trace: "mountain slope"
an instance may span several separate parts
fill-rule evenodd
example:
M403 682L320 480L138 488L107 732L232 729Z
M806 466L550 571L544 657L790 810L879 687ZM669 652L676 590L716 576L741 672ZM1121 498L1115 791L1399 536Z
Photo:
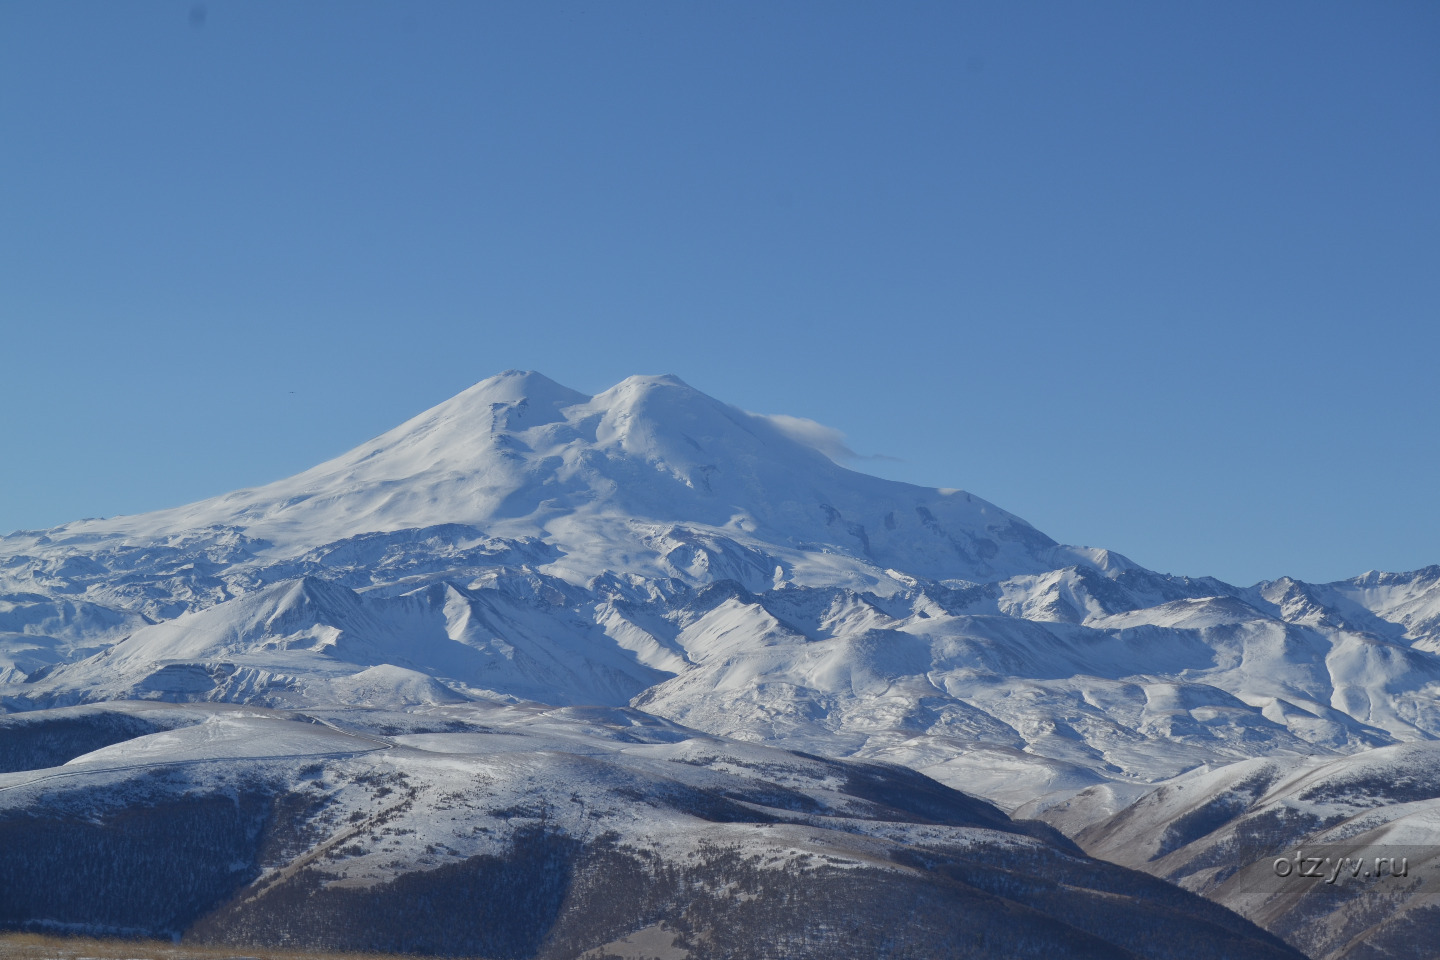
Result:
M1013 823L998 810L900 768L835 761L701 735L633 711L461 705L398 713L356 709L303 714L260 710L126 705L115 720L159 727L73 758L61 766L0 775L0 925L216 940L231 944L570 960L623 940L658 941L691 957L883 955L1134 958L1300 957L1230 912L1142 874L1088 859L1043 825ZM1182 948L1147 935L1158 924L1183 942Z
M1433 957L1435 920L1440 914L1440 850L1433 844L1440 828L1440 743L1425 742L1378 748L1353 756L1260 758L1175 778L1114 812L1105 791L1091 788L1046 811L1044 818L1072 834L1091 854L1160 876L1224 904L1277 933L1318 959L1346 960Z

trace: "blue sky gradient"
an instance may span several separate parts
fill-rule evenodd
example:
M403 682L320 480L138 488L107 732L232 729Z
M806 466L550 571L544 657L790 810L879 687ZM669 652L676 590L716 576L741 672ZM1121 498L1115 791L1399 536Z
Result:
M1433 3L748 3L11 3L0 4L0 532L168 506L285 476L332 456L503 368L531 368L590 393L633 373L671 373L744 409L809 417L845 431L867 472L979 493L1064 541L1113 548L1155 569L1248 582L1287 574L1315 581L1440 563L1440 376L1440 6Z

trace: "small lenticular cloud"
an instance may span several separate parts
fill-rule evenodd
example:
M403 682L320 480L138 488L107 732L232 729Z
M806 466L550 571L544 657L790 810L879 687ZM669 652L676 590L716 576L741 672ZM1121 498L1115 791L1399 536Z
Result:
M780 414L768 415L750 414L766 421L790 439L810 447L837 462L862 460L899 462L899 458L878 454L867 455L857 453L847 445L845 434L841 431L807 418Z

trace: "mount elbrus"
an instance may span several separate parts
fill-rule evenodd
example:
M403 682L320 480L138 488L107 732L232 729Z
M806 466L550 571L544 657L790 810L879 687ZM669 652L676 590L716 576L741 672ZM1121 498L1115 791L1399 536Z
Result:
M0 926L471 956L760 956L1429 957L1440 914L1423 849L1440 827L1440 567L1314 586L1286 579L1248 587L1153 573L1110 551L1060 545L1008 512L959 490L927 489L852 472L815 449L793 419L744 413L669 377L635 377L591 398L532 373L509 372L483 382L351 452L289 479L165 511L0 537ZM1417 852L1405 878L1298 887L1253 869L1308 843L1364 849L1404 843Z

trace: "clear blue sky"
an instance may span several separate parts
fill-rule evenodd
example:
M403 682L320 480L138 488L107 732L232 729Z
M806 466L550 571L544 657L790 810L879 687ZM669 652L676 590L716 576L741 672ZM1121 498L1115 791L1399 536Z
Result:
M1440 3L1429 2L1045 3L61 3L0 3L0 531L159 508L278 478L322 461L503 368L531 368L590 393L633 373L672 373L741 408L810 417L847 432L853 449L900 459L857 462L858 468L928 485L966 487L1066 541L1114 548L1153 568L1247 582L1288 574L1316 581L1440 562Z

